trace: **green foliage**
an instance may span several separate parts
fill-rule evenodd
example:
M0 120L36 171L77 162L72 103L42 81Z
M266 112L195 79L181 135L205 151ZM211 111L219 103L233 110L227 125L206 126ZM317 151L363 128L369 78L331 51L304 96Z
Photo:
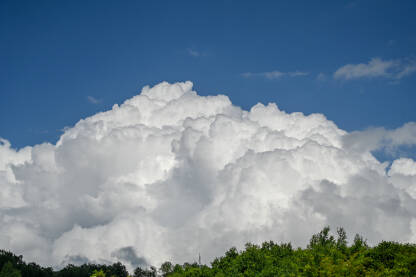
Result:
M239 251L234 247L225 252L224 256L214 259L210 266L193 263L178 264L174 265L170 262L164 262L158 270L152 266L148 269L136 268L132 277L154 277L158 276L175 277L246 277L257 276L261 277L290 276L416 276L416 245L384 241L373 247L369 247L364 239L360 236L356 235L351 245L347 244L347 236L344 229L338 227L336 238L331 233L329 227L325 227L322 231L314 235L305 249L298 248L294 249L290 243L277 244L272 241L262 243L262 245L247 243L244 250ZM22 260L22 256L17 256L10 252L0 250L0 276L19 277L127 277L128 273L124 265L117 263L110 265L85 264L80 266L68 265L62 269L54 272L51 268L43 268L33 263L27 264Z
M104 270L95 270L94 273L89 277L106 277L106 274L102 271Z
M342 228L338 228L337 231L338 237L336 243L337 248L340 250L346 250L347 246L347 236L345 230Z
M124 265L119 262L111 265L84 264L80 266L77 266L70 264L65 267L59 271L53 273L53 277L89 277L94 274L98 273L102 271L107 277L127 277L128 273ZM100 275L97 276L101 277ZM26 276L21 276L24 277Z
M22 256L18 256L14 254L11 252L3 250L0 250L0 269L2 269L7 263L11 263L13 267L19 271L23 277L51 277L53 276L53 272L51 268L44 268L34 263L31 263L27 264L23 261Z
M164 276L207 276L217 277L234 276L238 277L249 276L271 277L276 276L416 276L416 246L412 244L401 244L393 242L383 242L373 248L368 247L366 241L358 235L355 236L353 244L348 247L346 231L342 228L338 228L336 238L330 234L330 228L326 227L317 234L313 235L306 249L293 249L290 243L277 244L271 241L265 242L260 246L252 244L247 244L244 250L239 252L236 248L232 248L226 252L224 256L217 258L212 262L211 267L187 264L174 266L173 271Z
M20 271L14 268L11 262L7 262L7 263L3 265L2 269L0 272L0 277L21 277L21 275Z
M167 261L168 262L163 263L160 268L160 272L161 272L163 276L165 276L173 271L173 267L172 263Z
M143 269L139 267L137 267L134 272L134 277L156 277L157 275L157 273L156 268L152 267L149 269Z

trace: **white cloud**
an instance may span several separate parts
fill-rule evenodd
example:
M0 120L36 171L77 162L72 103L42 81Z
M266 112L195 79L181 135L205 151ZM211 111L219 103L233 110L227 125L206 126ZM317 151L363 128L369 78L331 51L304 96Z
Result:
M411 74L416 71L416 65L413 61L407 60L383 60L379 58L373 58L366 64L362 63L358 64L348 64L343 66L336 70L336 72L332 75L336 79L342 79L347 80L365 78L372 78L379 77L390 78L398 80L402 78Z
M87 96L87 100L91 103L94 104L98 104L102 101L101 100L96 98L92 96Z
M391 167L389 171L389 174L398 174L412 176L416 176L416 162L411 159L407 158L400 158L402 159L395 160Z
M190 48L188 48L187 51L190 56L195 57L200 57L202 54L198 51L194 49Z
M257 77L262 77L271 80L275 79L279 79L286 76L293 77L304 76L309 75L309 73L300 71L288 72L283 72L275 70L276 71L264 72L254 73L250 72L242 73L241 75L246 78Z
M288 72L288 74L290 77L305 76L309 75L309 73L300 71L297 71L293 72Z
M279 71L271 71L273 72L269 72L257 73L258 76L263 76L267 78L268 79L278 79L287 74L284 73Z
M351 79L364 78L381 77L385 77L389 75L388 70L396 66L396 61L384 61L379 58L372 58L367 65L362 63L358 64L348 64L343 66L337 70L334 74L334 79L344 79L348 80Z
M363 142L357 142L357 133L348 134L320 114L285 113L274 104L258 104L246 111L234 106L225 95L202 97L193 92L191 82L173 84L161 83L151 88L146 86L140 94L109 110L81 120L75 126L66 129L56 145L45 143L16 151L5 139L0 146L0 247L22 254L29 260L56 266L66 262L96 261L109 263L119 258L134 265L147 263L157 265L166 260L180 263L194 260L200 252L203 262L208 262L232 246L242 247L248 241L256 243L266 240L291 241L296 245L305 245L310 236L326 225L343 226L351 233L359 232L372 242L383 240L416 241L415 161L397 159L386 174L387 164L381 163L371 155L372 144L380 145L387 138L395 145L412 143L413 122L393 131L383 130L361 136Z
M327 80L327 76L323 73L322 72L318 74L316 78L318 81L322 81L322 82Z
M355 131L350 133L343 138L344 143L344 147L348 149L352 149L355 151L372 151L376 150L383 149L392 154L396 151L399 146L409 146L416 145L416 122L409 122L400 127L396 129L391 130L387 130L384 128L372 128L362 131Z
M407 64L409 65L405 65L396 75L396 78L399 79L403 78L404 77L408 76L412 74L416 71L416 64Z
M414 160L407 158L401 158L394 161L388 173L388 174L397 188L404 190L408 193L414 198L416 198L416 163Z

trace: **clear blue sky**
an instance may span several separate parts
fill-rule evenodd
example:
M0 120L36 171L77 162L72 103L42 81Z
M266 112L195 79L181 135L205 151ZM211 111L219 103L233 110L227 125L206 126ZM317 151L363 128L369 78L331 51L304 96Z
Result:
M143 85L152 85L165 80L171 82L190 80L194 82L194 88L202 95L222 93L228 95L235 104L247 109L258 102L276 102L281 109L289 112L322 113L346 131L359 130L372 126L395 128L407 122L416 120L416 55L416 1L319 1L254 1L4 1L0 1L0 137L6 138L17 148L47 141L55 143L64 127L73 125L80 119L106 109L138 93ZM357 73L354 78L333 76L335 72L347 64L353 65L351 70ZM373 68L369 62L374 58L379 58L381 63Z

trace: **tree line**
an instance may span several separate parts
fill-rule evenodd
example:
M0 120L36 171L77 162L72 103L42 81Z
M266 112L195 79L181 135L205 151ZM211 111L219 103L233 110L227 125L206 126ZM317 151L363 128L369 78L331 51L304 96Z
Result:
M125 266L119 262L109 265L93 264L89 263L78 266L70 264L63 268L55 271L49 267L42 267L34 263L24 263L22 256L18 256L8 251L0 250L0 277L152 277L161 276L178 277L182 276L193 277L258 276L262 277L283 276L416 276L416 244L383 241L371 248L361 236L356 235L351 245L347 245L347 236L343 228L337 228L337 237L331 236L329 227L325 227L322 231L312 236L306 248L295 248L289 243L282 243L278 244L271 241L258 245L247 243L244 250L239 251L234 247L228 250L223 256L215 258L209 266L196 263L175 264L164 262L158 270L154 267L145 268L137 267L130 276Z

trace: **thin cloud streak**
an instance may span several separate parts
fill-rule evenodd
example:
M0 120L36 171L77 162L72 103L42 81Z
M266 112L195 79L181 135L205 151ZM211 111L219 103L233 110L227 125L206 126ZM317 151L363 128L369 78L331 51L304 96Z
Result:
M101 100L96 98L92 96L87 96L87 100L91 103L94 104L98 104L102 101Z
M188 48L187 51L188 54L193 57L200 57L202 54L198 51L191 48Z
M326 74L325 74L321 72L317 75L316 79L321 82L326 81L327 79L327 78Z
M379 77L394 79L399 80L414 73L416 70L416 63L411 60L384 60L380 58L372 58L368 63L350 64L345 65L339 68L334 72L333 77L334 79L343 80L362 79L367 78L367 79Z
M241 76L245 78L260 77L265 78L271 80L279 79L283 77L293 77L306 76L310 74L307 72L300 71L288 72L283 72L276 70L275 71L265 72L260 72L256 73L248 72L242 73Z

